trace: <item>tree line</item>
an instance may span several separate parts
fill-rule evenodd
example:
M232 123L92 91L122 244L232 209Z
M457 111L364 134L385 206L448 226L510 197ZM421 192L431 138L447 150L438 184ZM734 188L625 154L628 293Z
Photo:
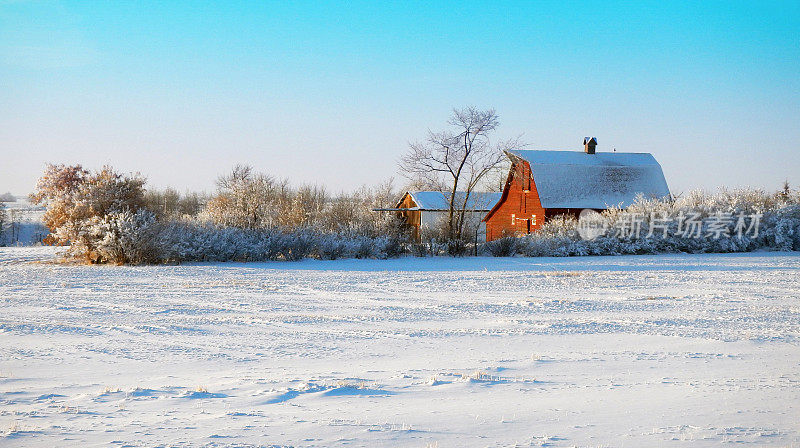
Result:
M193 260L247 261L257 259L296 259L300 254L331 258L342 256L383 256L362 248L335 247L323 239L356 240L366 246L379 247L374 238L393 239L395 245L403 244L400 226L394 216L372 213L370 208L382 205L395 195L391 182L372 188L364 187L354 192L331 196L320 186L291 186L287 180L278 180L268 175L255 172L252 167L240 165L218 179L216 193L206 196L192 193L181 195L174 190L147 191L145 179L139 174L122 174L107 166L97 171L90 171L79 165L48 165L31 197L33 203L46 205L43 221L51 231L46 243L69 246L69 254L91 263L175 262ZM268 241L276 243L281 236L281 248L267 251L268 255L257 255L241 245L248 240L253 247ZM181 250L181 244L197 245L193 249ZM240 247L232 252L222 247Z
M500 125L496 111L467 108L453 111L448 123L450 128L440 132L429 132L427 138L412 145L399 164L410 188L441 191L447 199L449 210L441 225L427 231L425 241L409 241L403 222L393 213L375 213L371 209L392 206L398 197L391 180L373 187L364 187L349 193L331 194L320 185L292 185L288 179L279 179L246 165L237 165L229 173L218 177L214 194L180 193L176 189L147 190L145 178L138 174L121 174L109 166L92 172L79 165L48 165L31 197L34 203L47 206L43 221L51 231L46 243L68 246L70 254L90 262L138 262L149 257L141 254L133 256L133 247L148 246L151 251L171 252L164 247L175 245L163 239L167 233L174 235L178 226L185 232L197 231L206 235L214 229L261 233L263 237L275 239L275 235L294 235L298 245L311 245L313 249L285 247L269 256L277 258L296 258L299 251L323 258L343 256L382 256L406 252L464 254L473 241L468 227L480 224L468 221L466 213L470 195L484 187L487 180L504 158L503 151L519 147L518 139L491 144L490 135ZM345 241L349 238L358 241L337 249L327 238ZM358 246L362 244L371 247L393 247L377 254ZM169 262L170 256L158 255L151 258ZM316 235L314 244L305 244L312 234ZM377 239L390 240L391 244L372 241ZM144 243L145 234L152 242ZM185 256L173 256L178 261Z
M170 263L188 261L242 261L295 260L305 258L384 258L402 255L461 255L481 253L499 256L528 255L560 255L724 251L741 251L769 248L800 250L800 195L786 186L776 194L752 190L714 194L694 193L685 198L672 198L656 201L640 200L626 210L611 209L603 213L608 221L627 219L629 213L661 213L673 217L695 206L713 204L723 212L757 212L764 215L765 230L757 239L687 242L677 239L628 241L613 237L587 241L580 237L575 219L553 219L537 232L522 238L510 237L484 244L470 238L479 222L470 218L466 204L476 191L497 190L508 173L504 152L526 146L517 138L493 142L491 136L500 124L496 111L470 108L453 111L447 130L429 133L425 139L411 144L399 163L410 189L441 191L450 206L440 224L426 231L421 241L410 240L405 223L394 213L375 213L371 209L392 206L399 199L392 181L346 193L330 194L322 185L292 185L288 179L280 179L246 165L238 165L217 179L213 194L179 193L175 189L147 190L145 178L138 174L122 174L107 166L93 172L78 165L48 165L31 197L32 202L46 206L43 223L51 230L45 242L69 247L67 254L90 263ZM5 216L0 208L0 229Z

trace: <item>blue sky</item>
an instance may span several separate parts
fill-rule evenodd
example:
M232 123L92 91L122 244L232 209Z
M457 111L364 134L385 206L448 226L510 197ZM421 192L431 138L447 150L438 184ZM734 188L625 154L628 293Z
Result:
M397 177L397 158L429 129L441 129L453 107L496 108L502 120L497 138L521 134L533 149L579 149L584 135L598 136L600 151L652 152L661 163L672 192L723 185L777 188L784 179L800 186L800 2L703 2L693 5L675 5L671 2L454 2L386 4L382 2L300 2L0 1L0 192L29 193L46 162L80 163L93 168L109 163L120 171L145 173L151 186L211 191L215 178L237 163L250 163L259 170L300 183L317 182L336 192Z

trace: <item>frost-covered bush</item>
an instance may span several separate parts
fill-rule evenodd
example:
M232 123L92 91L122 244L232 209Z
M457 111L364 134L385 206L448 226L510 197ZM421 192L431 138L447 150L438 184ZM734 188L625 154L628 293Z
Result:
M276 234L275 240L279 246L278 251L284 260L291 261L297 261L309 257L313 252L316 246L317 235L313 232L307 229L303 229L294 232L280 233Z
M106 236L102 229L102 223L111 217L121 213L134 213L144 206L144 179L136 174L128 176L116 173L112 168L107 166L96 172L89 172L80 166L48 165L43 176L39 180L35 191L30 197L35 204L44 204L47 208L43 218L44 222L51 231L48 242L61 245L70 245L69 251L75 256L94 262L108 261L97 250L98 245Z
M211 225L179 222L172 222L165 224L159 224L156 238L159 262L216 261L266 261L279 259L281 255L280 251L286 249L282 239L282 235L276 232L241 229L229 227L219 227Z
M516 250L511 253L529 256L566 256L668 253L741 252L763 249L786 250L800 250L800 195L787 190L772 195L759 190L722 190L715 194L693 192L684 197L671 200L660 200L639 198L626 209L613 208L601 213L606 226L604 232L595 238L583 238L579 231L579 221L572 217L561 216L550 219L534 233L516 239ZM484 250L494 255L510 252L511 240L502 239L484 244ZM755 222L758 226L750 227Z
M320 259L329 260L334 260L347 257L350 252L349 242L340 238L330 237L324 237L319 239L317 246L317 254Z
M485 243L483 247L489 254L495 257L506 257L515 255L518 252L520 240L517 238L509 236Z
M458 257L468 255L469 249L468 245L462 239L452 238L454 239L449 239L445 242L446 252L449 256Z
M407 252L406 241L398 236L382 236L372 237L350 233L330 233L319 235L316 241L314 253L315 258L331 260L341 258L391 258L399 256Z
M525 238L521 238L518 247L519 252L527 256L556 256L589 255L577 231L577 220L570 216L558 216L544 223L535 233L534 233Z
M795 204L788 206L782 208L773 213L765 214L764 223L764 229L762 235L762 239L765 245L781 250L800 250L800 205Z
M159 256L162 252L157 237L159 229L154 214L148 210L141 209L135 212L112 213L101 219L95 217L91 232L96 240L95 248L96 254L103 260L118 264L135 264L156 263L164 261Z
M321 233L311 229L300 229L292 231L247 229L181 222L162 223L157 221L151 211L141 210L136 213L124 213L111 215L94 223L89 230L101 241L94 250L103 261L118 263L141 264L195 262L225 262L272 261L276 260L295 261L307 258L329 259L348 258L382 258L395 257L407 252L404 241L387 236L371 237L347 234Z
M376 245L378 253L380 254L378 258L395 258L407 253L409 250L408 237L399 233L394 233L392 234L380 236L375 238Z

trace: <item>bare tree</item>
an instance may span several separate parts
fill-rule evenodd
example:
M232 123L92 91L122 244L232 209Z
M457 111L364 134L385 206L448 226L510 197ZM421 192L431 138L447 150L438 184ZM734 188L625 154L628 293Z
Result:
M520 148L519 137L493 144L488 136L499 126L498 114L492 109L483 111L470 107L461 110L455 109L448 122L454 129L437 132L429 131L425 140L410 145L409 152L400 159L400 166L405 176L416 181L423 180L432 185L445 185L443 192L448 199L449 209L446 228L449 239L461 239L470 196L484 179L489 172L504 160L504 151Z

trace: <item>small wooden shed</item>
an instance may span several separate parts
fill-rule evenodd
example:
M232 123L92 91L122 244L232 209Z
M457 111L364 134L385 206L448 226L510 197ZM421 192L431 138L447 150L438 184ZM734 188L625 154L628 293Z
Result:
M432 228L446 219L449 212L449 194L441 191L410 191L403 194L394 208L373 209L377 211L392 211L397 213L410 228L414 239L419 241L421 228ZM455 211L465 210L468 215L476 218L479 222L479 238L483 239L485 235L485 225L482 221L482 217L495 205L503 193L498 192L471 192L467 199L465 192L457 192L455 204L460 204Z

